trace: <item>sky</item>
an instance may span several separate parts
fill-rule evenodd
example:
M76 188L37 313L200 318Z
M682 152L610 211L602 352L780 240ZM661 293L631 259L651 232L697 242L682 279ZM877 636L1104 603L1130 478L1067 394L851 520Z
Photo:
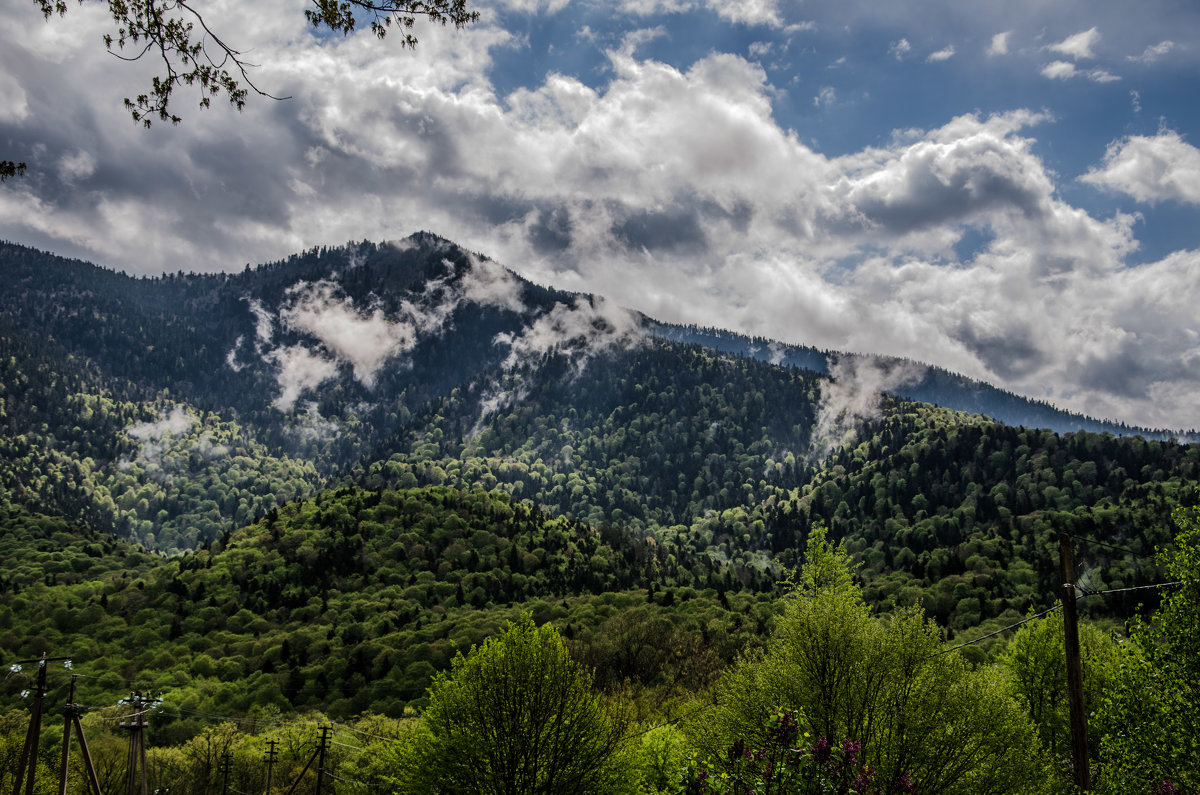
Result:
M241 113L218 100L202 111L195 90L181 89L172 104L182 124L134 125L121 100L146 91L157 64L122 61L105 51L106 4L89 0L46 22L34 0L0 0L0 158L28 162L26 176L0 184L0 238L137 274L237 270L311 248L433 231L543 284L598 294L662 320L720 327L829 350L896 355L936 365L1092 416L1160 428L1200 428L1200 7L1180 0L1011 0L835 0L503 0L474 4L481 18L465 30L418 25L415 51L369 34L319 35L306 26L302 0L212 0L203 5L209 27L254 62L253 81L280 101L253 95Z

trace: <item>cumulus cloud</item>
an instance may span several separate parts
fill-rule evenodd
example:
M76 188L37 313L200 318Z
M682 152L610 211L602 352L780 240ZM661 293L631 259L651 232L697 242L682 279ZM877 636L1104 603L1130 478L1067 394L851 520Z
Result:
M989 56L1007 55L1009 51L1009 41L1012 31L1005 31L993 35L989 46L986 53Z
M948 60L956 54L955 46L951 45L934 52L927 56L927 62L934 63Z
M1057 43L1048 46L1049 50L1065 55L1077 60L1095 58L1093 48L1099 41L1101 37L1098 28L1094 27L1070 36Z
M912 47L909 41L905 38L902 38L894 42L889 47L889 53L894 56L897 61L903 60L911 51Z
M1042 68L1041 73L1044 77L1051 79L1066 80L1078 77L1086 78L1094 82L1103 83L1118 81L1120 77L1100 68L1081 70L1072 63L1065 61L1054 61Z
M1149 46L1139 55L1135 56L1128 56L1128 60L1148 64L1156 61L1173 50L1176 46L1174 42L1170 40L1165 40L1157 44Z
M1200 150L1185 141L1177 132L1164 131L1154 136L1132 136L1109 144L1101 166L1093 169L1079 179L1085 182L1127 194L1140 201L1151 203L1164 200L1173 200L1200 205Z
M784 23L779 15L778 10L777 0L708 0L708 6L721 17L735 23L773 27L782 27Z

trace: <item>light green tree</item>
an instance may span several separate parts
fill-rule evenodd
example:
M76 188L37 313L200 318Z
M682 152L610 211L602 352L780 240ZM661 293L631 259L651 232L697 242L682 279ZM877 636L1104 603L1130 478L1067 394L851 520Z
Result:
M634 789L637 775L627 771L622 760L622 739L625 723L592 688L592 673L573 661L556 629L548 624L538 628L528 616L452 661L451 671L437 675L429 690L429 703L411 740L397 755L397 773L392 783L402 793L493 793L497 795L532 795L536 793L607 793Z
M1066 781L1071 777L1071 747L1063 619L1060 611L1026 624L1018 630L1001 660L1013 679L1019 697L1038 732L1044 750L1057 764ZM1121 652L1116 641L1096 626L1085 623L1078 626L1083 660L1084 699L1089 715L1093 716L1120 663ZM1099 747L1102 728L1094 719L1089 721L1089 747L1094 753Z
M994 666L971 668L958 653L943 653L939 632L919 608L899 610L888 618L873 617L852 577L854 569L843 546L830 543L823 527L812 531L804 562L769 645L762 652L741 661L718 685L717 708L696 731L701 745L714 758L734 740L744 740L749 747L766 747L771 740L765 733L771 714L778 709L798 710L811 737L835 743L847 739L862 742L862 759L876 771L876 781L887 791L899 791L904 775L922 793L1008 793L1037 791L1045 779L1045 765L1040 759L1035 731L1014 696L1006 671Z
M1181 582L1179 586L1164 588L1161 606L1148 621L1134 621L1130 631L1131 649L1100 706L1099 720L1105 730L1100 749L1099 790L1110 793L1145 792L1200 792L1200 592L1200 508L1177 509L1174 518L1179 528L1173 549L1160 550L1159 561L1171 581Z

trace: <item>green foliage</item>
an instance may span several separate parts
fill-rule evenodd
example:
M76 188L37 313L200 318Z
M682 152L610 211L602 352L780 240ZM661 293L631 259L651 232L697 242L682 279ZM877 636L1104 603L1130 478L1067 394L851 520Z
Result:
M845 585L850 573L842 557L843 576L831 576L830 567L840 556L819 533L810 542L812 566L801 570L798 581L815 585L791 592L770 643L761 653L747 657L723 678L717 690L718 709L696 729L703 748L716 757L729 737L742 738L749 748L771 747L770 718L780 708L797 711L804 730L814 737L853 738L862 743L862 757L886 789L895 789L906 774L921 793L1035 791L1043 778L1034 731L1014 698L1004 673L994 667L970 668L957 653L942 653L938 630L915 608L896 611L888 620L872 616L856 587Z
M1100 720L1106 730L1101 744L1099 789L1110 793L1158 791L1168 781L1180 792L1200 792L1200 643L1196 627L1200 627L1200 508L1177 510L1175 517L1178 530L1173 549L1162 549L1159 557L1172 581L1183 581L1180 587L1165 589L1161 607L1146 621L1135 621L1129 632L1131 648L1100 706Z
M672 564L661 549L610 528L602 532L579 523L552 518L503 494L431 488L399 492L346 489L270 512L262 520L191 554L165 559L113 538L14 507L0 507L8 531L0 536L0 550L11 563L0 577L0 649L20 660L50 649L70 651L79 670L94 674L122 670L143 688L166 691L169 706L225 715L254 708L319 709L341 719L368 709L395 717L422 703L432 675L447 668L457 648L470 648L525 611L559 626L605 688L627 690L643 718L708 684L738 652L768 630L775 608L769 595L681 586L670 574ZM89 700L118 697L121 688L105 678L85 681ZM13 695L30 685L23 675L5 683L3 690ZM161 728L173 733L187 721L167 719ZM721 568L712 569L713 582L725 581Z
M625 723L593 690L591 673L572 660L556 629L546 624L539 629L528 615L502 633L454 659L450 672L439 675L431 685L429 703L420 720L420 728L398 756L399 773L396 784L402 792L427 793L560 793L608 793L631 789L620 753Z
M1061 610L1049 616L1023 625L1013 637L1001 659L1002 665L1009 671L1017 693L1030 718L1037 727L1042 746L1047 756L1057 764L1064 784L1071 779L1071 746L1063 620ZM1084 701L1088 715L1089 748L1094 758L1103 740L1103 727L1096 719L1096 711L1111 686L1122 657L1117 641L1093 624L1081 623L1078 628L1083 665Z
M761 795L840 795L844 793L881 794L885 789L876 783L874 769L860 763L861 743L849 740L833 745L823 736L809 746L809 734L801 732L803 716L794 711L775 711L768 719L763 729L768 745L754 749L741 740L735 741L720 758L705 765L690 764L684 775L684 791L690 795L740 795L751 792ZM909 793L915 791L910 777L903 772L888 792Z

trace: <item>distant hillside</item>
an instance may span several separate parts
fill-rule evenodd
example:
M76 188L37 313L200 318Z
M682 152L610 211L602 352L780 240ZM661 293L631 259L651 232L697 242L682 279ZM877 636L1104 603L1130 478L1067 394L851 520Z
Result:
M775 364L804 368L826 375L830 374L832 362L842 359L867 359L886 370L903 370L911 376L897 379L886 391L897 396L966 412L981 414L1008 425L1050 429L1060 434L1081 430L1123 436L1135 435L1154 440L1170 440L1181 436L1179 431L1138 427L1094 418L1058 409L1049 403L1024 397L983 382L936 367L909 360L883 356L864 356L827 351L805 346L788 345L764 338L748 336L718 329L655 322L650 327L652 333L665 339L698 344L719 351L740 355ZM1188 442L1200 440L1193 431L1182 434Z

